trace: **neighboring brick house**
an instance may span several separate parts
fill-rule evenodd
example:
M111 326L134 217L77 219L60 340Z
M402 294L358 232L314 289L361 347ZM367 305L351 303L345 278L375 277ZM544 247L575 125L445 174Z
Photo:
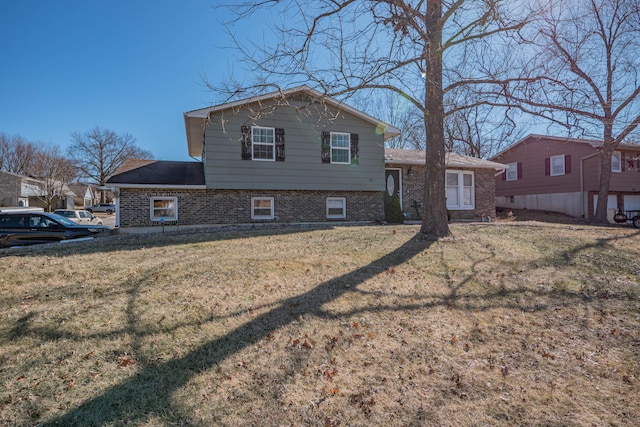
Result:
M329 98L306 86L185 113L188 151L192 157L201 157L201 162L138 161L128 163L106 182L116 195L117 213L116 224L123 227L143 227L160 224L194 225L269 222L373 221L384 219L384 141L401 133L397 129L343 103Z
M496 203L498 207L543 210L560 212L576 217L593 218L597 201L601 164L600 152L602 145L601 141L533 135L529 135L491 159L508 165L506 173L496 178ZM608 209L610 219L617 210L627 211L640 210L640 144L620 144L612 157Z
M453 153L447 153L445 161L446 169L445 183L446 187L447 205L452 220L466 220L485 221L494 220L496 215L495 206L495 176L502 173L507 167L503 164ZM423 212L422 208L424 197L425 151L400 149L385 149L385 158L387 194L391 194L395 191L399 193L402 209L409 218L420 218Z

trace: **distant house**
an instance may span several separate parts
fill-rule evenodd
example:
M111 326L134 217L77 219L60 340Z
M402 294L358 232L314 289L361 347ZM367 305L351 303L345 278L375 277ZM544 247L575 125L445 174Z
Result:
M0 206L20 206L45 207L45 193L50 190L54 193L52 209L65 208L74 206L74 192L67 185L56 181L47 185L46 181L26 176L0 171Z
M164 223L176 223L182 225L277 222L286 223L334 221L371 221L384 219L383 194L385 186L384 141L399 134L399 130L339 101L329 98L306 86L300 87L185 113L188 152L193 157L200 157L202 162L137 161L128 163L107 180L107 185L114 189L118 206L118 224L123 227L141 227Z
M74 198L74 205L80 207L85 207L93 205L99 202L99 198L97 194L98 191L96 187L86 184L71 184L69 186L76 196Z
M496 162L461 155L454 153L447 153L445 158L446 172L445 178L447 207L453 220L495 220L495 175L503 172L507 166ZM410 217L419 219L422 215L422 207L424 195L425 151L400 149L385 149L386 198L395 192L399 193L402 209Z
M491 159L509 166L504 174L496 178L496 205L500 207L544 210L560 212L576 217L593 218L597 201L601 168L601 141L533 135L529 135ZM640 144L620 144L611 161L611 180L607 205L611 217L616 210L640 210Z

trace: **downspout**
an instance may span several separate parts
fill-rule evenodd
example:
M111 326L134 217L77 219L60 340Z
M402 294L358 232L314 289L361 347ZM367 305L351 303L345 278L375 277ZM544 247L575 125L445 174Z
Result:
M115 227L116 229L120 227L120 200L119 191L118 187L101 186L97 188L102 191L110 191L114 194L115 200Z
M585 219L589 218L585 210L585 206L584 183L584 161L595 156L599 154L599 151L596 152L584 157L580 159L580 187L581 201L582 217Z

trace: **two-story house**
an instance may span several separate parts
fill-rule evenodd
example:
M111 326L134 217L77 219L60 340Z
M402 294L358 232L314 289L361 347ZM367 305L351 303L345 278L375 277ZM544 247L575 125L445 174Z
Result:
M533 135L529 135L497 155L490 159L507 165L507 171L496 178L496 207L544 210L559 212L576 217L593 218L597 201L601 168L601 141ZM626 211L640 210L640 145L622 143L613 154L611 164L611 178L608 202L609 217L619 210Z
M400 134L399 130L339 101L329 98L306 86L295 88L184 113L188 151L198 162L139 160L129 161L106 181L116 196L116 225L123 227L147 227L160 224L186 226L272 222L295 223L338 221L367 222L383 220L389 195L398 194L406 212L412 216L419 216L420 208L412 210L412 201L422 204L424 183L425 153L411 150L391 151L385 156L385 141ZM447 200L454 219L480 219L495 217L494 174L504 169L504 165L450 154L447 161Z
M68 185L56 180L43 180L27 176L12 173L4 171L0 171L0 207L16 206L17 207L46 207L45 201L49 200L51 203L51 209L68 208L72 209L74 205L74 199L75 195Z
M184 115L189 155L200 158L202 162L182 162L150 161L143 164L129 164L108 180L107 185L115 189L119 206L117 223L124 227L149 226L161 222L185 225L266 222L315 222L331 220L372 221L384 218L384 141L399 134L399 130L341 102L328 98L306 86L295 88L188 112Z

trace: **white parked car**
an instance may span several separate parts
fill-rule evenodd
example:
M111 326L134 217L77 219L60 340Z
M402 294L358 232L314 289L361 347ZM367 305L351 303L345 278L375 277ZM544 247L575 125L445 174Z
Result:
M103 225L103 221L92 214L92 213L85 210L66 210L60 209L53 212L79 224L84 224Z

